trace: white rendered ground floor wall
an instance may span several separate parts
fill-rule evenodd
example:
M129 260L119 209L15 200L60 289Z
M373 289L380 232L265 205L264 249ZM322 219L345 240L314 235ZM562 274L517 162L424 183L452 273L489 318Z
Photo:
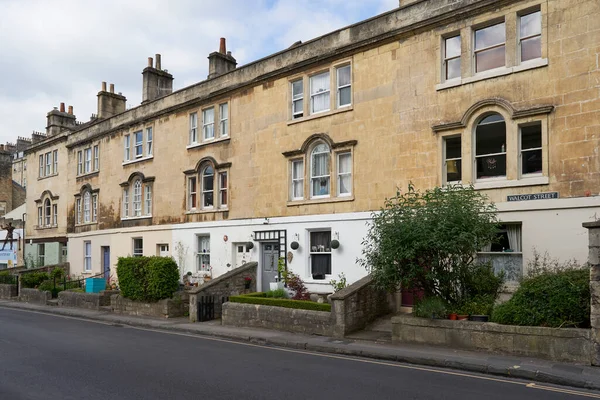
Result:
M258 289L268 290L267 284L273 275L279 257L285 257L288 269L300 275L311 292L331 292L329 281L343 272L350 284L366 275L367 271L356 263L362 252L362 241L367 233L371 212L251 219L116 229L69 235L68 258L74 275L91 275L101 273L108 266L115 277L117 258L135 254L172 256L178 264L182 275L188 272L199 275L210 273L216 277L248 261L257 261L259 265ZM519 227L519 245L503 254L491 254L495 256L518 259L523 271L536 251L561 260L577 259L581 264L587 260L587 232L580 224L595 220L600 214L600 197L557 199L498 203L499 218L504 224ZM330 272L321 279L313 279L313 255L329 257ZM313 232L324 232L325 237L339 241L340 245L337 249L315 246ZM298 249L292 249L292 242L298 242Z

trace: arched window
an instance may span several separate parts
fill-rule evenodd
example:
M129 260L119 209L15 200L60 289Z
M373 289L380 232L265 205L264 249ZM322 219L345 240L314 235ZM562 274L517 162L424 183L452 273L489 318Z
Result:
M311 176L311 197L328 197L330 194L330 150L328 145L324 143L320 143L314 147L311 153L311 166L310 170Z
M83 198L83 207L84 223L89 223L90 221L90 211L91 195L89 191L86 191Z
M51 224L51 203L49 199L46 199L44 203L44 206L45 226L50 226Z
M499 114L495 113L489 115L484 118L477 124L475 134L475 157L476 179L482 179L500 177L506 176L506 124L503 117Z
M141 180L137 179L134 183L133 200L133 208L134 216L137 217L141 216L142 206L142 185Z
M214 204L214 170L212 165L207 165L202 171L202 208L212 208Z

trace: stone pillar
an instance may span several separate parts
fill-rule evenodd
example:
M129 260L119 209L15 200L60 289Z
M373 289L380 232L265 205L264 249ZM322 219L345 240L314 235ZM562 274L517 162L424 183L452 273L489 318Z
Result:
M588 260L590 268L591 311L592 347L591 363L595 366L600 366L600 220L594 222L584 223L583 226L589 230L589 253Z

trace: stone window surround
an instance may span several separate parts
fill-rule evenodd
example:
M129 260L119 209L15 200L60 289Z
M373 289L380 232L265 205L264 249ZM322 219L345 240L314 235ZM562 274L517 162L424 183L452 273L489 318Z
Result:
M351 195L346 195L338 196L337 167L337 159L339 154L350 152L352 159L352 180L354 183L354 147L359 143L355 140L340 142L334 142L326 133L320 133L309 136L298 150L287 151L282 153L287 160L288 165L287 190L287 207L292 206L353 201L354 199L354 184L351 185L353 189ZM310 198L310 171L309 167L312 148L319 143L324 143L328 145L331 153L330 164L330 193L329 197L324 197ZM303 160L304 166L304 187L303 187L304 199L291 200L292 173L291 169L292 161Z
M139 125L134 128L130 128L127 132L123 134L123 159L122 166L124 166L150 160L154 158L154 154L156 147L156 138L155 123L153 122L148 124ZM142 131L142 156L135 158L135 152L134 133ZM148 146L147 137L147 129L152 128L152 154L148 154L147 144ZM129 136L129 160L125 159L125 137Z
M152 198L152 208L153 208L149 214L144 214L146 197L145 199L145 187L148 186L152 187L151 195L154 196L153 184L155 180L155 177L146 177L140 172L134 172L129 176L128 180L119 184L122 189L121 197L120 218L122 220L135 220L152 218L152 216L154 209L154 202ZM141 180L142 187L141 198L141 216L132 216L134 211L133 206L133 184L137 179ZM129 200L129 212L130 216L126 217L124 215L124 206L122 203L124 189L129 189L128 202Z
M438 41L439 50L437 52L438 61L437 65L438 73L436 91L447 89L475 82L547 66L548 62L547 55L547 28L545 21L547 14L545 4L539 4L520 9L512 8L501 16L491 17L478 17L472 25L449 29L441 34ZM474 31L500 22L505 22L506 29L505 54L505 66L475 73L474 48ZM520 62L518 30L519 16L540 10L542 18L542 27L541 38L542 54L541 58ZM461 35L461 77L448 80L444 80L444 40L455 35Z
M354 69L351 57L330 64L325 67L321 66L287 77L287 82L286 91L288 120L287 124L290 125L343 112L352 111L354 104ZM329 110L310 114L310 77L323 73L328 71L330 75L330 106ZM351 104L340 107L337 106L337 69L349 65L351 69ZM292 92L291 88L293 81L303 80L303 117L293 119L292 112Z
M44 222L46 217L44 204L47 199L50 200L50 217L51 225L37 225L38 219L38 214L36 214L36 223L35 228L36 230L49 229L54 229L58 227L58 215L55 222L53 220L53 216L52 214L55 204L57 207L58 203L59 196L54 196L49 190L45 190L41 195L39 199L35 199L36 207L36 212L41 206L42 212L42 222Z
M91 184L84 184L78 193L74 194L75 202L75 206L74 210L75 216L74 220L75 226L79 226L94 225L98 224L98 215L96 215L96 221L93 220L93 199L95 195L98 207L99 205L99 193L100 189L92 189ZM90 222L84 222L83 211L83 202L84 196L86 192L89 192L91 196L90 199ZM82 210L81 215L81 222L77 222L77 202L78 198L81 202L81 206Z
M554 107L550 105L518 110L514 108L510 102L499 98L493 98L477 102L467 110L460 121L432 126L432 131L438 135L438 159L441 165L438 169L438 184L445 185L443 162L444 138L461 136L462 182L473 182L474 189L488 189L514 187L542 185L549 184L548 114L552 112ZM477 123L483 118L492 113L498 113L505 119L506 127L507 176L502 178L493 178L476 180L473 176L474 170L474 136ZM543 167L541 175L521 176L519 169L520 139L519 127L537 121L541 122L542 134L542 149Z
M201 106L188 111L187 116L188 137L186 149L191 149L204 146L209 144L221 142L228 142L231 138L231 103L230 99L226 99ZM203 125L203 110L213 108L213 129L214 137L206 140L204 138ZM226 136L223 136L221 130L221 123L220 106L227 103L228 123L228 131ZM195 113L196 115L196 142L191 142L191 135L190 116Z
M39 175L39 165L38 168L38 175L37 179L38 181L56 176L58 176L58 168L54 169L56 164L54 160L55 155L57 158L58 154L57 148L47 152L41 153L38 157L39 160L40 156L43 160L44 171L44 175ZM50 165L50 174L45 174L46 161L46 157L49 153Z
M74 150L76 165L76 179L86 177L92 176L98 174L100 166L99 158L100 146L99 142L90 143L79 150ZM83 172L85 169L85 150L91 149L90 172ZM95 163L94 150L97 146L98 150L98 162L97 169L95 169ZM81 153L82 167L82 173L79 173L79 153Z
M208 156L199 160L194 168L184 171L185 179L186 206L185 213L190 214L212 213L225 212L229 210L230 196L229 189L231 185L229 183L231 178L230 173L231 162L219 163L212 157ZM213 200L213 207L205 209L198 207L202 200L202 171L208 164L212 165L214 171ZM227 172L228 192L227 205L220 205L220 173ZM189 178L196 177L196 208L190 208L188 187Z

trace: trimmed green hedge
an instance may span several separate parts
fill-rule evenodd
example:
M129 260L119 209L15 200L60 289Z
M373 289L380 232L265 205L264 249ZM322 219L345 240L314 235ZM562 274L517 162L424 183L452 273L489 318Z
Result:
M16 284L17 282L16 278L8 271L0 271L0 284Z
M169 257L154 257L121 257L118 259L117 272L121 294L127 299L152 302L172 297L179 287L179 271L177 265L173 259Z
M21 282L21 288L35 288L39 286L43 282L50 279L49 273L43 272L33 272L31 273L26 273L22 274L20 278Z
M262 298L266 297L266 293L264 292L253 292L255 293L250 293L241 295L241 296L248 297L255 297Z
M263 296L267 295L263 292L261 297L258 292L250 295L231 296L228 301L236 303L254 304L272 306L288 308L309 310L331 312L331 305L326 303L320 303L309 301L285 299L267 298Z

